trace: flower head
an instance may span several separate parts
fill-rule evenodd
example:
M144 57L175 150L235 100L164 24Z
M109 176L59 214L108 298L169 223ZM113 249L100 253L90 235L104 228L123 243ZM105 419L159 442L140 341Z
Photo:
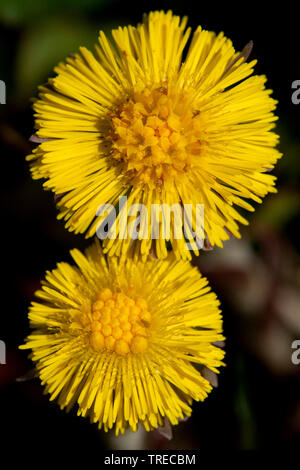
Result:
M97 240L84 254L75 249L71 253L78 266L61 263L51 272L47 272L42 289L36 293L40 301L32 303L29 316L33 330L22 349L30 349L40 378L52 400L57 398L60 406L69 410L73 405L78 404L78 415L87 416L106 430L115 427L116 434L123 431L129 426L134 432L140 422L148 430L161 426L166 416L172 424L177 424L179 419L191 415L191 401L204 400L212 386L200 372L199 367L204 366L215 372L222 363L224 352L212 343L222 340L222 321L218 301L197 269L186 261L176 260L173 254L159 263L151 258L147 261L135 263L129 257L125 262L115 257L106 259Z
M99 227L98 207L107 204L117 209L119 219L122 211L118 205L119 197L127 195L129 205L142 204L149 209L146 218L150 227L150 205L157 204L177 207L178 216L172 218L169 236L150 237L144 224L134 242L136 251L145 257L153 248L159 258L165 258L171 246L177 257L190 258L190 251L185 248L191 233L197 233L195 210L197 204L204 204L204 235L211 245L221 245L231 234L240 237L238 223L247 224L246 219L236 209L254 210L251 201L258 202L269 192L274 192L274 176L269 174L280 155L275 148L279 138L272 130L276 117L272 114L277 102L270 97L271 91L265 88L266 76L251 75L256 61L246 62L244 56L235 51L229 39L198 27L192 36L188 50L184 52L191 30L186 27L187 19L173 16L171 12L153 12L145 16L142 24L112 30L115 46L100 31L99 44L95 46L95 55L85 48L55 68L56 76L40 89L40 94L34 105L38 138L47 139L37 147L31 156L33 178L46 178L44 187L62 196L58 200L59 217L65 219L68 230L93 236ZM111 255L127 253L133 237L118 236L121 232L118 218L115 227L117 236L104 240L104 251ZM184 230L180 210L188 203L194 207L188 218L189 234ZM196 240L191 249L198 255L200 245ZM162 227L164 215L157 221ZM175 234L176 229L180 231L181 237Z

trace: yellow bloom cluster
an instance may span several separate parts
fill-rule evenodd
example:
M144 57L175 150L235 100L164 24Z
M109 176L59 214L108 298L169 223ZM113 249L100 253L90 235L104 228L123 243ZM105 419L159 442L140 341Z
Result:
M32 331L22 348L31 350L38 374L51 399L57 399L60 406L69 410L76 404L80 416L87 416L106 431L113 428L117 434L129 427L135 432L140 422L147 431L162 426L166 417L173 424L191 413L192 400L204 400L212 386L203 376L203 367L218 373L225 353L215 343L224 339L218 301L197 269L189 264L192 252L199 254L198 240L187 250L188 238L181 214L186 205L192 207L187 223L189 233L197 233L197 205L204 205L203 238L213 246L222 244L231 234L240 238L239 225L248 222L238 211L239 207L253 212L252 202L259 203L268 192L275 192L274 177L269 173L281 155L275 148L279 137L273 132L276 102L265 87L266 77L252 74L256 60L247 62L243 53L235 52L230 39L197 27L185 52L192 29L186 27L187 19L159 11L145 15L142 24L112 30L113 45L101 31L94 54L84 47L55 68L56 76L40 87L40 94L34 105L38 145L29 157L33 179L44 179L44 188L52 190L57 197L58 217L64 219L67 229L91 237L99 231L98 207L107 209L108 215L117 214L113 227L116 237L106 237L101 247L98 240L83 254L76 250L71 253L77 266L61 263L51 272L47 272L41 290L37 292L38 301L32 303L29 314ZM124 197L128 199L128 207L143 205L147 210L139 225L137 237L125 236L121 220L125 212L126 226L133 218L118 202ZM164 211L158 218L158 237L144 236L151 224L152 205L177 208L168 235L162 236L167 217Z
M275 147L279 137L273 132L276 101L270 97L271 91L265 88L266 76L252 75L256 60L246 62L242 54L235 51L230 40L221 33L217 35L198 27L192 37L183 63L182 56L191 32L190 28L186 28L187 19L173 16L171 12L151 12L138 27L129 26L112 31L115 47L100 31L99 44L95 46L95 55L85 48L55 68L56 76L40 89L40 94L35 104L37 137L48 140L41 143L28 158L32 163L32 177L45 179L44 187L62 196L58 201L59 217L65 219L67 229L90 237L95 235L99 222L96 209L101 205L110 204L117 208L119 197L127 195L130 205L142 203L148 210L152 204L185 205L205 204L205 235L210 244L219 246L232 235L239 237L239 223L247 224L247 220L238 212L238 208L254 211L251 201L259 204L266 194L274 191L274 177L269 172L281 155ZM145 257L154 250L160 259L167 257L166 246L170 243L177 257L190 259L192 253L187 249L184 232L180 241L174 234L174 221L169 239L134 240L135 251ZM111 255L127 255L130 245L125 238L118 236L104 241L104 251ZM192 230L196 232L196 222L194 217L189 222ZM199 255L199 247L195 244L193 251Z
M29 318L33 330L22 349L30 349L40 378L52 400L57 398L60 406L68 410L77 403L78 415L87 416L106 431L114 427L116 434L124 432L128 425L134 432L140 422L148 431L162 425L167 417L173 426L190 413L192 400L203 401L212 387L202 375L199 366L204 366L215 372L223 363L224 351L212 343L224 340L222 333L222 319L216 295L210 291L205 278L186 261L177 261L171 253L167 260L158 262L150 257L146 262L136 262L130 257L124 262L114 256L106 260L97 240L84 255L77 250L71 252L77 267L61 262L53 271L47 273L41 290L36 293L39 301L32 303Z

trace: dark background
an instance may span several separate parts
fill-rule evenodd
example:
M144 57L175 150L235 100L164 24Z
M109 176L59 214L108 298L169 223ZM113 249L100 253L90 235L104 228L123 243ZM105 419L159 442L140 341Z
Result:
M291 83L300 78L300 54L299 13L293 4L288 2L274 3L233 2L145 1L137 7L133 3L115 0L60 0L34 1L0 0L0 77L7 85L7 104L0 107L1 183L1 270L3 279L1 285L0 340L5 341L7 348L7 365L0 365L0 407L1 445L7 449L12 445L29 461L37 453L70 458L70 462L88 453L89 458L98 458L102 448L221 449L238 450L245 449L295 449L299 446L300 420L299 366L291 363L291 341L300 338L300 319L299 210L300 138L299 133L300 107L291 102ZM130 442L130 436L116 441L73 411L68 415L44 396L38 379L19 382L15 381L33 368L25 353L17 349L29 331L27 316L28 307L46 269L52 269L57 261L69 259L69 248L86 246L89 242L66 231L57 219L52 193L44 192L40 183L31 179L25 157L33 149L28 140L33 131L33 120L30 98L36 95L37 86L46 81L56 63L83 45L92 48L100 28L107 32L112 28L141 21L142 13L157 9L171 9L180 16L187 15L193 28L200 24L207 29L225 33L239 51L251 40L255 41L251 57L259 60L255 72L268 75L268 88L274 89L274 97L279 100L277 132L281 135L280 149L285 155L274 170L278 178L278 194L268 196L255 213L249 215L250 227L242 229L243 239L226 243L225 250L216 249L202 254L197 262L222 302L226 343L226 367L220 372L219 385L202 404L195 404L192 418L174 428L174 439L168 442L151 433L141 442Z

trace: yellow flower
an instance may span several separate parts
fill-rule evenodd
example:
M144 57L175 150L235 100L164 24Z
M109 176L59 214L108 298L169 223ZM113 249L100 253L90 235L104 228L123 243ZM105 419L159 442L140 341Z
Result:
M33 302L29 314L32 332L20 348L32 350L32 359L36 364L37 372L51 400L58 399L59 406L68 410L77 403L78 415L90 417L91 422L96 422L106 431L114 427L116 434L123 433L128 425L134 432L140 422L146 430L151 430L163 424L165 416L174 426L180 418L190 415L192 401L204 400L212 387L198 369L204 366L215 372L222 363L224 352L212 343L224 339L222 332L222 321L218 300L196 268L191 266L188 261L176 260L173 253L164 261L158 262L150 258L147 262L134 263L132 259L105 258L97 240L84 254L75 249L70 252L78 267L60 262L52 272L47 272L42 289L36 293L41 302Z
M197 204L204 204L204 233L211 245L221 245L231 234L240 237L238 223L247 224L245 219L236 209L240 207L252 211L251 201L259 203L268 192L274 192L274 177L268 173L281 155L275 148L279 138L272 130L276 118L273 113L277 102L270 97L271 90L265 89L266 76L251 76L256 60L246 63L243 55L235 51L229 39L198 27L192 36L188 51L183 53L192 30L186 28L187 19L157 11L145 16L142 24L113 30L114 46L101 31L94 55L83 46L80 51L55 68L56 76L40 89L40 95L34 105L38 138L45 139L28 158L32 163L33 178L45 178L44 187L61 196L58 202L59 217L64 219L69 230L92 237L99 226L98 207L108 203L117 208L118 217L123 213L118 201L121 196L128 196L128 206L143 204L148 210L146 218L150 222L150 205L157 204L177 207L177 213L172 220L170 234L164 235L161 231L163 220L159 215L160 234L154 241L145 227L140 227L139 239L134 241L136 253L145 257L153 249L159 258L167 257L168 247L172 247L177 257L189 259L191 254L186 245L186 240L191 238L191 232L183 230L181 207L191 203L193 208L187 224L192 232L197 232L195 209ZM104 240L104 251L112 255L126 254L134 237L119 236L122 230L116 220L116 236ZM201 245L196 241L191 248L197 255ZM176 229L182 234L181 238L175 234Z

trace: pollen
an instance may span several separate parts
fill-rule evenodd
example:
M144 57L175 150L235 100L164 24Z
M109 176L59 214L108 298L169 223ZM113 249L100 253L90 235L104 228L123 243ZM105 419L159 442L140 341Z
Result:
M149 312L147 303L141 296L134 299L121 292L113 293L109 288L102 288L98 294L98 298L94 301L92 305L90 322L88 328L90 346L96 351L113 351L119 355L126 355L131 352L134 353L142 353L146 351L148 347L149 328L151 321L151 313ZM85 315L85 326L87 317Z
M147 88L140 92L136 92L119 105L118 109L110 116L111 120L110 129L106 137L112 144L111 154L114 160L121 165L121 170L131 181L153 189L172 182L174 178L184 174L197 164L197 160L205 143L203 128L201 124L201 115L199 110L193 109L192 98L188 93L168 87L166 82L162 86L152 89Z

